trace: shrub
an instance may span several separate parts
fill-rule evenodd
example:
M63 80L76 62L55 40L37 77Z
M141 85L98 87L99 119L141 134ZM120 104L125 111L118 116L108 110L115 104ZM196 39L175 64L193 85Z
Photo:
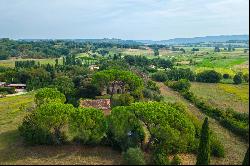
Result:
M113 106L111 107L122 106L126 106L131 105L134 101L134 97L127 93L126 94L114 95L113 94L111 105Z
M153 91L149 89L143 89L143 94L144 98L146 98L154 101L158 101L158 102L163 100L163 96L158 93L155 91Z
M146 88L152 90L152 91L156 91L156 92L160 93L160 90L156 83L150 80L147 82Z
M248 83L249 81L249 74L245 74L243 75L244 81Z
M223 144L216 138L211 134L211 143L210 147L211 151L211 155L215 156L216 157L225 157L225 152Z
M124 164L131 165L145 165L146 163L145 161L143 152L139 149L141 148L129 148L127 151L122 154L123 156Z
M235 85L236 84L241 84L243 81L243 77L241 73L238 73L234 76L233 80Z
M181 68L174 68L176 69L169 70L166 72L168 79L169 80L173 80L177 81L181 79L186 79L190 81L194 81L195 79L195 73L191 70L189 68L185 69Z
M169 165L170 163L169 159L168 158L167 153L164 149L160 148L158 148L153 154L152 159L152 163L153 161L154 165Z
M174 89L174 90L181 91L188 91L190 89L191 85L189 81L185 79L181 79L176 82L172 82L174 83L170 84L170 87Z
M204 71L200 73L197 74L197 76L196 81L201 82L212 83L216 83L220 82L220 81L222 78L221 74L213 70L208 70Z
M84 144L98 144L106 134L107 128L107 124L103 111L97 109L91 108L79 108L71 114L70 123L70 132L74 139L75 140L79 141Z
M15 89L12 87L0 87L0 94L6 93L9 94L14 94L15 93Z
M192 102L195 102L196 98L193 92L189 91L181 91L182 96L186 99Z
M163 82L167 81L168 78L166 73L161 71L159 71L155 73L152 75L153 80L160 82Z
M223 74L223 78L225 79L229 79L230 77L230 75L228 74Z
M20 134L24 139L25 143L29 145L44 144L51 144L53 143L52 138L52 136L48 129L42 127L39 123L36 115L34 113L25 117L21 125L18 129L19 129Z
M171 160L171 165L180 165L181 164L181 160L178 155L175 155L172 161Z

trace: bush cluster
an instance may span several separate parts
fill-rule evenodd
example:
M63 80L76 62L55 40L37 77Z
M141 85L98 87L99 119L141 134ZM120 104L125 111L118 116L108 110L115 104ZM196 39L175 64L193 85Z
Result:
M111 105L112 108L118 106L126 106L130 105L135 101L134 97L127 93L125 94L117 94L113 95Z
M146 163L144 157L144 155L140 148L130 148L125 152L123 154L123 159L124 164L129 165L145 165Z
M152 79L159 82L172 81L177 81L183 79L191 81L203 82L208 83L218 83L223 78L228 78L231 77L227 74L224 74L222 78L222 75L221 74L213 70L206 70L200 73L196 74L189 69L184 69L180 68L178 69L173 69L165 71L159 71L157 72L152 75ZM246 75L246 79L247 81L247 77Z
M173 89L177 91L188 91L190 89L191 85L189 81L185 79L181 79L175 82L166 82L165 84L172 88Z
M208 70L204 71L200 73L197 74L196 81L199 82L213 83L217 83L220 82L221 78L222 80L222 75L219 73L213 70Z
M0 87L0 94L14 94L15 93L15 89L11 87Z
M155 81L164 82L169 80L173 80L177 81L181 79L186 79L190 81L194 81L195 80L195 76L196 76L194 72L193 72L189 69L176 68L174 69L173 69L165 71L159 71L153 74L152 77Z

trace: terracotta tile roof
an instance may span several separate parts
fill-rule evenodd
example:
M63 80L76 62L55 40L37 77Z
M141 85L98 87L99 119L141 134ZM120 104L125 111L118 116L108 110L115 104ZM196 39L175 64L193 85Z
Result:
M84 100L80 100L80 107L91 108L95 108L103 110L105 115L110 114L111 109L110 100L111 99L100 99L92 100L86 99Z

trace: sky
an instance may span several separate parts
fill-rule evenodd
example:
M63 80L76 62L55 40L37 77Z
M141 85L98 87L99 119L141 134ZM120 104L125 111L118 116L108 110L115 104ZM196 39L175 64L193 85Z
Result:
M6 37L14 39L82 39L113 38L137 40L163 40L181 37L194 37L201 36L222 35L249 34L249 0L0 0L0 38Z

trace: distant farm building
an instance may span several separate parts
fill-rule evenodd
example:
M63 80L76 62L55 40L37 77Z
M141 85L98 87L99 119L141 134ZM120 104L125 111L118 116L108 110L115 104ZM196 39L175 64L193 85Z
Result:
M10 87L14 88L16 92L21 92L25 91L26 87L26 84L5 84L5 87Z
M95 99L97 100L83 99L85 100L80 100L80 107L87 108L95 108L103 110L103 111L105 115L109 115L111 111L111 103L110 99Z

